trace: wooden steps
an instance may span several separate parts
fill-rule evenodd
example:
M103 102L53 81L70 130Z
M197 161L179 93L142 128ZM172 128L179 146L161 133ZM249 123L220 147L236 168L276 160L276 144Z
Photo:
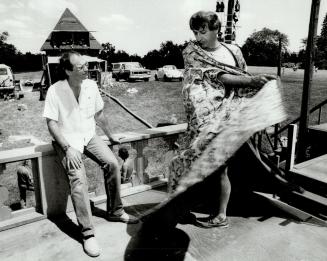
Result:
M303 188L305 190L302 192L292 191L283 198L284 201L295 207L313 214L314 216L319 217L325 220L327 219L327 154L320 156L298 164L294 164L292 168L288 172L290 179L295 183Z

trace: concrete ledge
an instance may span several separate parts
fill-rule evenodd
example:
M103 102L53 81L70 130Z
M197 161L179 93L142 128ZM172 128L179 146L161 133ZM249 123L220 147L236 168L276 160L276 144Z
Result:
M25 214L19 213L17 216L7 220L0 222L0 232L6 230L20 226L34 222L41 220L46 219L46 216L41 214L34 211L35 212L27 213L23 213ZM27 211L31 211L28 209L26 210L22 210L22 212Z
M154 188L163 186L167 185L167 179L165 178L155 181L148 184L138 185L133 187L130 185L124 188L122 186L121 193L121 197L124 197L150 190ZM107 201L107 196L105 195L99 195L101 196L94 197L90 199L91 205L91 206L95 206L96 205L101 204Z

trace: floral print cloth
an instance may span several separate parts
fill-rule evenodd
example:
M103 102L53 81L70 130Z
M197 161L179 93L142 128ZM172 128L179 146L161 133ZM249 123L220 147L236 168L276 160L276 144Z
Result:
M227 160L255 133L273 124L286 120L286 116L280 91L280 82L276 80L270 81L259 90L250 87L242 88L228 88L217 79L219 75L225 73L236 75L249 75L245 70L246 64L240 50L237 46L224 44L219 48L228 48L235 60L237 67L231 66L215 60L195 43L190 42L183 52L185 68L182 94L188 123L188 127L182 140L179 153L172 161L170 167L170 173L168 185L171 196L185 190L226 165Z

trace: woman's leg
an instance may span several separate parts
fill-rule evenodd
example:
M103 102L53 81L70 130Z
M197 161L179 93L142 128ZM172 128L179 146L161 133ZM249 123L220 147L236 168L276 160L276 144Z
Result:
M226 217L227 208L231 192L231 185L227 172L228 172L228 168L226 167L219 176L220 178L219 182L220 182L219 186L220 186L219 205L218 211L218 215L216 215L222 219L225 219Z

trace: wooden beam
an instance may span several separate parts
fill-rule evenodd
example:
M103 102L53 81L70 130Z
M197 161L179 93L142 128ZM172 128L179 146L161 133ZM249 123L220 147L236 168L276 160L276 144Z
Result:
M279 52L277 64L277 76L279 76L280 78L281 74L281 68L282 52L282 39L280 36L279 41Z
M302 98L301 109L301 113L299 129L299 149L297 157L297 162L303 162L306 158L307 136L307 130L309 119L309 111L310 91L312 82L312 78L314 61L313 62L315 52L313 51L315 50L314 46L315 42L314 41L317 34L317 28L319 13L320 4L320 0L312 0L310 20L306 52L306 57L304 77Z
M287 148L286 165L286 169L287 171L292 169L294 167L295 157L296 142L297 136L297 126L296 124L292 124L289 126L288 133L288 141Z

